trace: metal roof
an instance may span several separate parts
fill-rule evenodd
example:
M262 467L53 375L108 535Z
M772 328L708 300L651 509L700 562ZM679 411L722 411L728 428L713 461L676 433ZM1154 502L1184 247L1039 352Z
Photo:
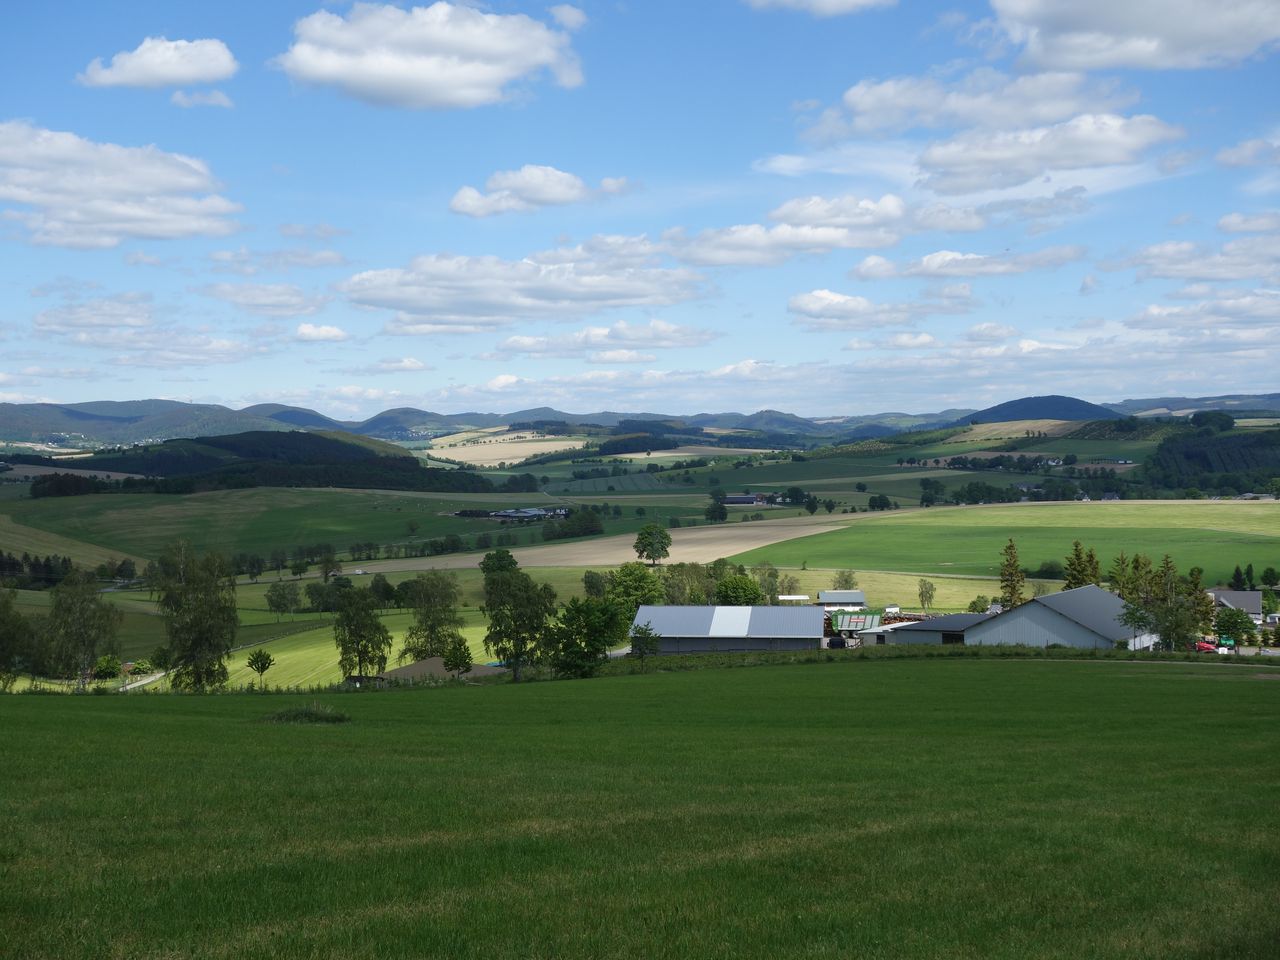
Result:
M824 635L823 611L814 606L787 607L779 606L689 606L646 605L639 607L633 625L647 624L661 637L690 637L727 638L734 637L815 638Z
M839 631L853 630L858 631L879 628L882 619L879 614L857 613L835 613L832 618L833 622L833 628Z
M1032 602L1041 604L1096 634L1110 641L1131 638L1135 632L1119 620L1124 608L1124 603L1117 595L1091 584L1077 588L1036 598ZM1012 610L1000 615L1008 615Z
M1262 612L1262 591L1241 591L1222 589L1210 589L1209 592L1218 604L1229 608L1241 610L1255 616L1260 616Z
M825 590L818 593L819 601L825 603L866 603L865 591L859 590Z
M921 621L903 623L898 626L899 630L962 632L975 624L991 618L994 614L984 613L958 613L933 618Z

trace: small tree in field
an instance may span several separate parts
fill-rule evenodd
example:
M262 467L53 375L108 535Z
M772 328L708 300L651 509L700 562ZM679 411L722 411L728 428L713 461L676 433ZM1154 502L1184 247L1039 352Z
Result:
M638 557L642 560L648 560L652 566L668 556L672 539L669 532L656 523L648 523L638 532L634 544L634 549Z
M273 656L263 649L257 649L251 653L247 660L247 666L259 675L259 685L261 689L265 690L263 683L263 676L275 663Z
M935 585L930 581L926 579L919 579L918 584L918 597L922 608L926 613L932 605L935 594Z
M471 670L473 662L471 651L465 639L460 634L456 634L451 639L443 657L443 667L453 674L456 679Z
M832 589L841 590L848 590L857 589L858 583L855 571L848 569L838 571L834 576L832 583Z

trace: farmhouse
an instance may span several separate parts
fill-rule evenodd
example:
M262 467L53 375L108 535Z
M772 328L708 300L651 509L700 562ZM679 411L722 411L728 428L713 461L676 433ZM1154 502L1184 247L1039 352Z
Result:
M1148 649L1158 638L1153 634L1138 634L1120 621L1125 603L1117 596L1093 584L1037 598L971 625L963 630L965 645L1020 645L1046 647L1053 645L1098 649L1111 649L1122 643L1129 649Z
M659 652L664 654L819 649L824 635L824 613L817 606L690 606L644 605L638 609L633 626L647 625L659 636Z
M860 590L827 590L819 591L817 604L821 606L825 613L862 611L867 608L865 593Z
M1211 589L1207 591L1213 598L1216 608L1238 609L1248 614L1255 624L1263 623L1262 594L1261 590L1249 591L1241 591L1225 589Z

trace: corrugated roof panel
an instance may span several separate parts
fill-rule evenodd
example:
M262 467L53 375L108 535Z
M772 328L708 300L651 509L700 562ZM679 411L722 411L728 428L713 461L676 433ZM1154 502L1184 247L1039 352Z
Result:
M746 606L720 606L714 608L714 612L711 622L708 635L712 637L743 637L748 635L748 630L751 623L752 607Z
M1133 630L1119 621L1124 609L1124 602L1117 596L1095 585L1087 585L1077 588L1037 598L1032 602L1039 603L1077 623L1089 630L1109 640L1128 638L1133 635Z
M804 607L772 607L744 608L750 610L750 636L759 637L788 638L817 638L822 636L824 631L824 612L816 606Z
M695 636L708 636L711 623L715 608L710 606L690 606L644 605L639 608L634 621L636 625L648 624L660 636L690 637Z
M824 603L866 603L865 592L861 590L825 590L819 592L818 596L820 601Z

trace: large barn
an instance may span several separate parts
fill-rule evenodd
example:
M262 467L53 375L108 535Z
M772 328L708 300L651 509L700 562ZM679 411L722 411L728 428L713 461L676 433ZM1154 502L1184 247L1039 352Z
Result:
M644 605L639 608L634 620L634 626L648 625L659 636L659 651L664 654L819 649L824 635L824 611L818 606L688 606Z
M1148 649L1156 640L1155 635L1138 633L1120 621L1125 603L1117 596L1093 584L1034 599L969 627L964 632L964 643L968 645L1019 645L1045 647L1053 645L1095 649L1112 649L1122 643L1127 649Z

